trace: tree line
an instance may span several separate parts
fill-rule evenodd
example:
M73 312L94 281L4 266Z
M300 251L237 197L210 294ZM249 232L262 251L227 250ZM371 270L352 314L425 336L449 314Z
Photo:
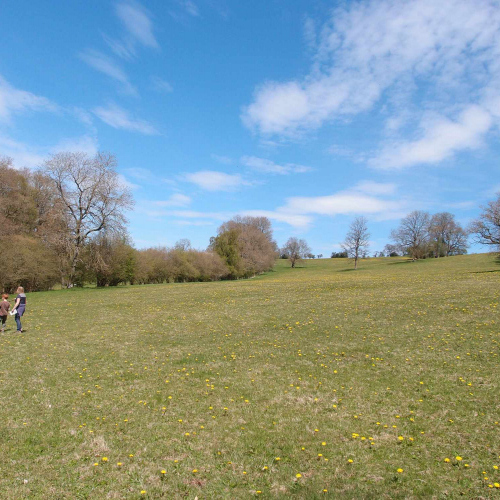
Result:
M432 215L428 212L419 210L413 211L401 219L399 226L391 231L390 237L393 242L386 245L383 251L375 253L375 257L409 256L412 260L431 258L439 258L466 254L469 246L468 239L471 235L476 243L495 247L500 253L500 192L495 200L491 201L483 208L481 214L466 228L462 227L456 220L455 216L448 212L441 212ZM352 258L355 269L359 259L368 257L370 234L368 230L368 220L363 217L357 217L352 221L340 252L332 252L331 258Z
M127 232L127 212L133 208L134 202L130 190L121 181L116 169L116 157L107 153L99 153L94 156L72 152L53 155L37 170L16 170L10 158L0 158L0 250L3 260L0 270L0 290L11 291L21 284L27 291L48 290L58 283L63 287L82 286L88 282L101 286L115 286L122 283L138 284L172 282L203 281L249 277L271 269L278 254L278 249L273 237L271 222L265 217L236 217L222 224L206 250L194 250L188 240L181 240L171 248L159 247L138 250L134 248Z

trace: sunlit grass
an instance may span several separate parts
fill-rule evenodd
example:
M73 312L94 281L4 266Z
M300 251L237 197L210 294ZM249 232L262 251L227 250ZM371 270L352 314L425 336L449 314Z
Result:
M60 291L28 294L27 333L17 336L12 318L0 342L0 420L0 489L3 498L116 498L226 498L271 497L324 498L487 497L500 494L496 487L500 481L499 340L499 266L490 254L410 263L398 258L363 261L354 273L346 260L308 261L304 267L291 270L280 260L276 270L258 278L236 282L176 284Z

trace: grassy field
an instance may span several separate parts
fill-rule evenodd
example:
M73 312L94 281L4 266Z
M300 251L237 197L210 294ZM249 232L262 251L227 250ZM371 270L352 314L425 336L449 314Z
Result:
M308 261L304 268L291 269L281 260L274 271L255 279L235 282L176 284L57 291L28 294L28 311L24 322L27 332L17 336L12 318L8 320L9 329L0 339L0 484L1 498L252 498L457 498L500 498L500 313L500 267L492 255L475 255L411 263L399 258L364 260L356 273L345 259Z

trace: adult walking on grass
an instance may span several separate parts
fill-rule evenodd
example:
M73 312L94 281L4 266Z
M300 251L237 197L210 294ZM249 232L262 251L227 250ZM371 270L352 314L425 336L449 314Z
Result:
M14 307L15 312L16 310L15 318L17 326L17 333L22 333L22 329L21 318L25 312L26 306L26 296L24 292L24 288L20 285L17 289L17 295Z

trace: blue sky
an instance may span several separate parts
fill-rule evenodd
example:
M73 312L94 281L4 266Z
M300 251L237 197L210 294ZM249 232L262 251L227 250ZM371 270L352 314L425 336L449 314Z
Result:
M221 222L238 213L271 217L279 245L292 235L305 238L317 255L337 250L351 220L359 214L368 217L373 251L382 249L400 218L413 209L452 212L465 226L500 188L499 168L500 80L500 7L497 1L426 0L337 2L318 0L273 0L246 2L226 0L75 1L69 0L42 2L5 0L0 7L0 153L14 158L16 166L35 168L49 155L63 150L110 151L116 155L122 180L132 188L137 205L130 215L130 232L137 247L174 244L179 238L189 238L195 247L205 248ZM482 247L472 246L471 251L485 251Z

